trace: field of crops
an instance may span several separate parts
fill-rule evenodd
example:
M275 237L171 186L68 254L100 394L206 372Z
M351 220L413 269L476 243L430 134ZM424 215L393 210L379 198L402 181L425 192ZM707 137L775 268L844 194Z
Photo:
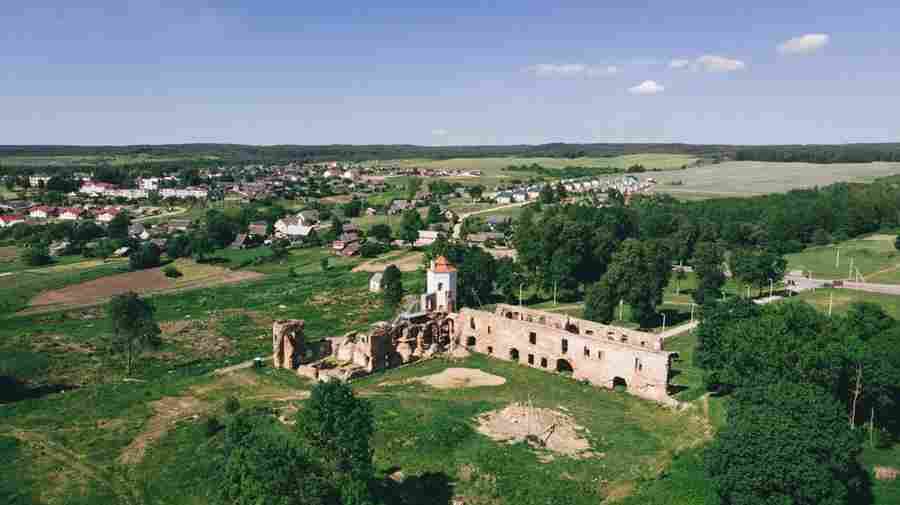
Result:
M709 198L723 196L747 196L788 191L792 189L817 186L824 186L838 182L870 182L874 179L900 173L900 163L817 164L743 161L701 165L690 167L685 170L658 172L651 175L660 182L656 191L670 193L676 196L683 194L693 199L700 197Z

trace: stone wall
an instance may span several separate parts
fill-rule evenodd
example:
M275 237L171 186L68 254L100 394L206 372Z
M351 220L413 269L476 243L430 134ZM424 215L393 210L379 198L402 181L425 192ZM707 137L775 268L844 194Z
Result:
M640 397L668 404L675 401L668 396L669 353L662 350L664 344L656 335L597 323L548 312L507 305L499 305L494 313L464 308L457 317L458 338L461 345L478 352L545 370L571 374L576 379L588 381L597 386L611 388L621 385L630 393Z

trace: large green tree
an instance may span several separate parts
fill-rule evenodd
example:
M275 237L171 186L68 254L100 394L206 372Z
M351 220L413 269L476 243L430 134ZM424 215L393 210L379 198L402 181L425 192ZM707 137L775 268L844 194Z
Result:
M24 247L20 250L20 259L25 265L32 266L41 266L49 264L52 260L49 253L49 248L46 242L41 241L33 243L30 246Z
M128 239L129 235L129 228L131 224L131 218L129 213L125 211L122 211L117 214L114 217L109 223L107 229L107 233L110 238L122 240Z
M731 262L732 274L744 283L761 289L765 287L779 283L784 276L788 262L780 255L768 250L761 250L741 249L734 252Z
M382 280L383 290L383 294L385 306L393 310L399 306L402 300L404 293L404 289L402 283L402 275L398 267L392 264L387 267L384 271Z
M713 242L699 242L696 246L693 261L693 269L697 277L697 287L693 294L693 298L696 303L702 305L710 301L716 300L721 297L721 290L726 280L724 272L724 251L719 245Z
M135 360L141 349L148 347L158 347L161 343L161 331L154 318L154 308L151 303L141 298L133 292L113 296L107 307L107 314L113 330L113 348L124 353L126 358L126 370L129 375L132 371Z
M613 255L603 280L605 286L592 291L592 303L599 307L614 305L620 298L630 305L633 319L646 328L657 324L656 307L662 303L663 291L671 275L671 253L661 241L628 239L623 242ZM595 300L597 296L613 297L602 302ZM606 309L597 313L598 317L607 318Z
M729 405L728 421L705 455L705 466L722 504L735 505L844 505L856 502L866 491L862 471L857 461L861 448L859 437L847 424L843 407L826 390L809 385L792 383L775 383L741 390Z
M325 473L340 491L342 505L362 505L371 503L368 484L374 473L371 439L374 433L374 421L371 408L367 400L356 397L349 384L339 381L329 381L315 384L309 398L297 415L296 430L299 442L321 466Z
M158 248L155 244L147 242L139 245L132 250L129 255L129 265L132 270L138 270L160 266L160 252Z
M418 237L418 232L425 227L420 214L414 209L403 211L400 229L400 238L409 243L415 242Z

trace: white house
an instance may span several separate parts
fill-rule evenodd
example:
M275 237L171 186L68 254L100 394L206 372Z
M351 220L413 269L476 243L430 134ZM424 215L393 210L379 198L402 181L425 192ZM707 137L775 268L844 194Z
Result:
M138 179L138 188L148 191L154 191L159 189L160 178L155 177L145 178Z
M28 177L30 187L35 188L42 186L47 184L47 183L52 177L48 175L38 174L33 174Z
M100 210L96 215L96 220L99 222L109 224L120 212L121 214L121 209L116 207L110 207Z
M84 211L83 209L75 207L65 208L61 210L59 215L59 219L64 220L78 220L83 215Z
M0 215L0 227L10 227L16 224L25 222L24 216L18 215Z
M93 196L104 195L110 190L116 189L116 186L110 183L93 181L87 181L82 184L79 190L80 193L84 193Z
M422 247L431 245L441 236L445 235L442 231L424 230L420 230L418 233L418 237L414 244L417 247Z
M369 291L375 293L381 292L383 289L383 272L378 272L373 274L369 282Z
M313 228L312 226L304 226L298 216L292 216L275 221L274 227L277 235L287 237L307 237Z
M53 215L55 210L51 207L45 206L37 206L39 207L34 207L29 210L29 217L36 219L47 219Z
M182 199L187 198L205 199L208 195L208 189L203 187L189 187L185 188L164 188L159 191L161 198L178 198Z

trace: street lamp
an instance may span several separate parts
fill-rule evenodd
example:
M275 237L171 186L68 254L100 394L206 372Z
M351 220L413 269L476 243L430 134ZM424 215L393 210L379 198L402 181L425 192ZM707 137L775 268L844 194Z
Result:
M664 312L661 313L662 317L662 330L664 334L666 327L666 313Z
M773 279L771 278L769 279L770 283L770 293L769 297L772 298L773 294Z

